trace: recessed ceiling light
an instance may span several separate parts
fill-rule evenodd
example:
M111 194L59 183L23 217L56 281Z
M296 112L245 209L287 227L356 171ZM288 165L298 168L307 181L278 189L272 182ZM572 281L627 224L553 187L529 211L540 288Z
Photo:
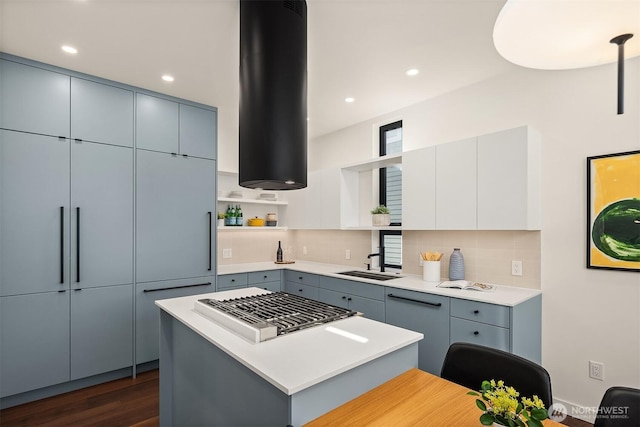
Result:
M174 77L170 75L164 75L163 74L162 79L167 82L172 82L174 81Z
M77 54L78 52L78 50L72 46L64 45L60 48L65 52L71 54Z
M409 76L414 76L420 73L418 69L410 69L406 71L406 74Z
M347 97L346 99L345 97L345 102L350 103L352 103L356 100L352 97Z

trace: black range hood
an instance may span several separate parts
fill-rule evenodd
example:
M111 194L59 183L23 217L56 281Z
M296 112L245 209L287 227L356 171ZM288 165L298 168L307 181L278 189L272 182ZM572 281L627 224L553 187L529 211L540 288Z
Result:
M280 1L276 0L240 0L240 92L239 115L239 183L242 187L275 190L289 190L305 188L307 184L307 8L305 0Z

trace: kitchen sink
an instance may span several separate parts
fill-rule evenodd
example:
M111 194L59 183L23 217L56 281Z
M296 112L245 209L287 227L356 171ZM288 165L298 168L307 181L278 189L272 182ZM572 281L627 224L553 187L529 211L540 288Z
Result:
M402 277L397 275L389 275L375 272L354 270L355 271L348 271L337 273L337 274L374 280L385 281L395 279Z

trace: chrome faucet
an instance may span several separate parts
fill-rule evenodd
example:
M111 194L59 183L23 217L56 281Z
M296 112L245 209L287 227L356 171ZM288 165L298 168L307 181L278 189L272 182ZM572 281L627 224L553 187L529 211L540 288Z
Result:
M373 253L368 255L367 258L369 259L376 256L379 256L380 266L380 270L381 272L385 272L385 261L384 250L384 246L379 246L379 253ZM370 265L371 264L367 264L369 270Z

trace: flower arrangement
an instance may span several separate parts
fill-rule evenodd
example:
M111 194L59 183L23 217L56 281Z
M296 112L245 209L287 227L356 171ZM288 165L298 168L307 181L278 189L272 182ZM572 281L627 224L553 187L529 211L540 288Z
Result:
M523 397L519 400L519 393L512 387L506 386L502 380L496 382L493 378L491 381L482 381L482 387L481 394L471 391L466 394L483 397L481 399L476 399L476 405L484 412L480 417L480 421L482 425L490 425L495 424L512 427L542 427L542 421L548 417L548 413L542 401L535 395L531 398Z

